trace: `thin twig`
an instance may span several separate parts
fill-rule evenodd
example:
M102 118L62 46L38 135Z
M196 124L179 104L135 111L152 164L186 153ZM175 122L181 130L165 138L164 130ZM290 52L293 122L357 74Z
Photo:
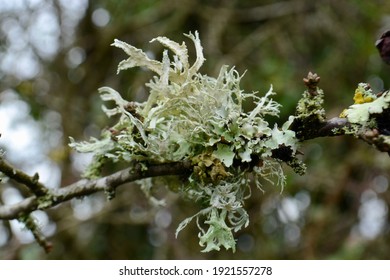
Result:
M34 195L39 196L43 196L47 194L48 190L44 185L39 182L39 177L38 173L36 173L32 176L29 175L20 170L15 168L5 161L4 159L0 158L0 171L8 177L15 180L16 181L25 185Z

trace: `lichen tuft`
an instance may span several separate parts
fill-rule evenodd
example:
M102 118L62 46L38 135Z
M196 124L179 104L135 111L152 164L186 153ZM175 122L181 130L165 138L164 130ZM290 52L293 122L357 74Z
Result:
M199 228L200 245L205 247L203 251L218 250L222 247L235 251L235 241L232 234L249 224L249 217L243 206L245 201L250 195L250 178L254 178L254 184L261 188L265 179L284 187L285 178L281 165L284 161L302 174L304 165L298 161L296 157L298 142L294 131L288 129L294 119L289 119L282 127L272 126L265 120L265 116L278 116L280 105L271 98L274 94L272 86L264 96L259 96L255 93L246 93L240 87L241 75L233 68L224 65L216 78L201 74L199 70L205 60L198 33L184 35L195 44L196 59L192 66L189 62L187 46L184 42L180 44L165 37L154 38L151 42L160 42L166 49L161 62L151 59L141 50L116 39L112 45L124 50L129 57L118 64L118 72L134 67L145 67L156 74L146 85L149 92L148 99L142 103L125 101L118 92L111 88L104 87L99 90L103 101L110 101L116 103L113 108L102 107L107 116L119 116L118 121L113 127L102 132L101 138L78 143L71 139L70 146L81 152L93 152L95 157L84 175L91 177L99 176L103 165L108 162L141 162L145 165L190 160L193 165L193 171L186 182L179 186L175 185L174 189L185 197L201 203L204 208L178 225L177 234L190 222L195 218ZM150 180L143 180L143 187L149 197L153 186ZM243 109L243 102L249 99L253 101L254 109L248 112ZM173 53L173 61L168 55L168 51Z

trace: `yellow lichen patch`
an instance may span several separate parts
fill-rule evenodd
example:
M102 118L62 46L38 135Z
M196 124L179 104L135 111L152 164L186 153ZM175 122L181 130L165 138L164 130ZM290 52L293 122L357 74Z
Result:
M373 94L372 90L369 85L370 84L364 83L359 83L358 86L355 91L354 98L353 96L354 104L352 105L361 104L370 103L374 101L377 97L375 94ZM348 114L348 109L344 109L339 116L341 118L346 118Z
M364 94L365 93L361 91L359 87L358 89L355 90L355 93L353 99L354 100L354 104L360 104L372 102L375 99L372 96L368 95L368 96Z

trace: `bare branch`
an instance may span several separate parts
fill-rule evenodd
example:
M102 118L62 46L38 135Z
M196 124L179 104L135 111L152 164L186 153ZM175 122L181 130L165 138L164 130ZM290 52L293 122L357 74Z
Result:
M93 180L83 179L62 188L51 190L47 189L47 193L43 196L31 196L18 203L11 205L6 205L0 206L0 219L10 220L15 219L39 209L47 209L76 197L81 197L109 189L114 189L123 184L145 178L169 175L177 175L190 174L192 166L189 161L149 165L145 171L140 163L136 163L134 167L130 167L107 176ZM31 177L30 180L25 180L25 184L32 184L33 182ZM13 177L17 182L20 178L18 177Z
M46 194L47 194L48 190L44 185L39 182L39 175L35 172L34 176L30 176L22 171L15 168L5 161L4 159L0 158L0 171L10 178L13 179L18 182L23 184L27 187L28 187L31 192L37 196L42 196Z
M38 203L37 198L34 196L27 198L20 202L15 204L9 205L0 206L0 219L7 220L17 219L20 216L25 213L28 213L33 211L37 209Z
M52 250L52 246L53 247L51 242L47 241L35 219L30 215L23 215L25 216L19 218L19 221L23 223L26 227L26 228L30 230L33 235L35 239L42 248L44 248L45 252L48 253Z

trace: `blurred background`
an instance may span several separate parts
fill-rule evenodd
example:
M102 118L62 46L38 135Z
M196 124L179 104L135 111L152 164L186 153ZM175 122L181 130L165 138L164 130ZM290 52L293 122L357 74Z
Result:
M240 73L246 72L241 84L244 91L266 93L271 83L277 93L276 99L283 105L280 122L284 122L293 113L297 101L305 89L302 80L310 70L321 75L320 87L325 91L327 116L335 117L352 102L354 90L359 82L369 82L376 92L390 86L390 67L381 61L374 44L383 31L390 28L390 2L383 0L362 1L358 0L292 0L288 1L246 0L133 0L129 1L109 0L0 0L0 147L4 149L8 161L30 174L38 172L43 183L55 189L78 180L91 156L78 154L68 148L69 135L79 141L99 136L100 130L113 123L102 113L97 88L110 85L129 100L144 101L147 93L144 85L153 75L139 68L115 74L117 65L127 55L110 45L116 37L144 50L152 57L161 58L162 46L148 41L161 35L179 42L186 40L190 49L194 50L183 34L198 29L207 61L200 72L215 76L223 64L234 65ZM390 201L389 184L390 157L351 137L335 137L304 142L301 151L308 167L306 176L297 176L286 166L287 184L283 191L270 184L264 186L265 193L255 190L245 206L250 216L251 225L236 234L238 252L227 251L200 253L195 222L175 237L175 231L180 221L196 213L200 207L168 191L164 179L157 185L155 196L167 196L167 208L152 208L136 183L120 187L114 200L108 201L103 193L71 201L44 212L36 211L34 216L54 246L53 251L48 255L35 243L30 233L16 221L0 221L0 259L390 259L389 206ZM19 201L26 195L26 190L15 182L3 180L0 186L0 204L10 204ZM116 171L121 166L112 166Z

